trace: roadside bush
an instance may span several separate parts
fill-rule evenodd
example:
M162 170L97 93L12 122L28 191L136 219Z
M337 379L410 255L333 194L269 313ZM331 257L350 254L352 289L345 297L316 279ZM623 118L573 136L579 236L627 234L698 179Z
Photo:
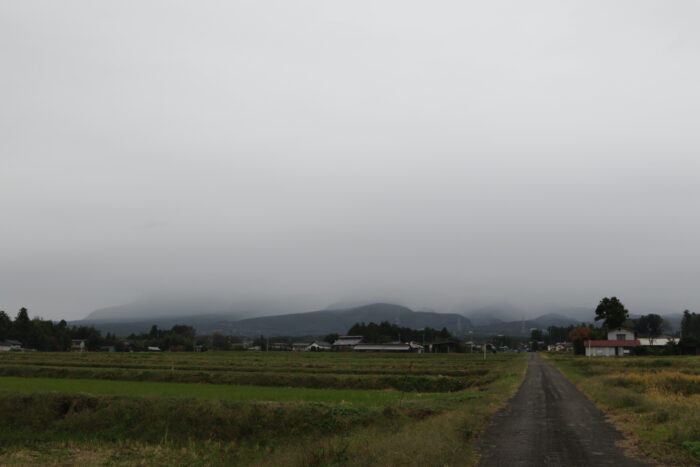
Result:
M639 359L637 360L633 360L627 363L627 366L631 367L654 368L662 368L674 366L673 365L672 361L665 359Z
M699 460L700 460L700 441L686 441L682 443L682 446L688 450L691 454Z
M659 388L666 392L674 394L680 394L684 396L689 396L697 394L700 394L700 379L689 377L677 376L679 377L666 378L656 383Z
M478 420L472 417L466 418L459 424L458 429L463 438L467 442L471 440L480 433L481 429L480 425Z
M613 392L608 395L608 399L611 404L612 405L617 408L625 408L638 407L644 405L644 400L643 396L637 393L626 390L622 390Z
M604 382L606 385L625 388L633 391L639 393L643 392L647 388L644 384L638 380L629 378L623 376L607 378Z

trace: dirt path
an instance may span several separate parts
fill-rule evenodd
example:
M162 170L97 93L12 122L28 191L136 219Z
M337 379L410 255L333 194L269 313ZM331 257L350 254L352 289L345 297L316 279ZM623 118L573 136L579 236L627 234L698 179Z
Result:
M604 414L587 399L551 365L533 353L528 355L528 367L525 380L515 396L504 409L497 413L482 438L480 467L505 466L598 466L613 465L620 467L651 465L627 456L615 443L625 438L614 427L605 421Z

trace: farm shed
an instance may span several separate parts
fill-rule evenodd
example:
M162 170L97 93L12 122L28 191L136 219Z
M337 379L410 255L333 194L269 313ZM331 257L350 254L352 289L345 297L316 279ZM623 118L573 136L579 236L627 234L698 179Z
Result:
M670 343L678 343L678 339L673 337L658 337L656 338L639 338L640 345L645 346L664 346Z
M296 342L298 343L292 343L292 350L295 351L306 351L311 344L307 342L305 343L300 343Z
M423 353L424 347L413 342L407 343L398 343L376 344L358 344L354 346L354 351L363 352L406 352Z
M338 351L348 351L353 350L354 346L363 342L363 336L339 336L337 340L332 343L332 349Z
M0 351L17 351L22 349L22 345L21 342L14 340L5 340L7 341L0 342Z
M274 342L276 343L271 343L268 349L268 350L277 351L289 351L293 350L291 344L284 342Z

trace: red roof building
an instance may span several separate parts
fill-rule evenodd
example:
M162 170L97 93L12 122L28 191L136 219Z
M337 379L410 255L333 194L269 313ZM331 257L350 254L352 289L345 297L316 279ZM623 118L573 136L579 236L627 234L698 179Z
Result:
M584 340L586 356L623 356L630 353L629 348L640 345L640 341L636 339L612 339L610 340Z
M640 341L635 339L636 340L588 340L584 341L586 347L628 347L637 346L641 345Z

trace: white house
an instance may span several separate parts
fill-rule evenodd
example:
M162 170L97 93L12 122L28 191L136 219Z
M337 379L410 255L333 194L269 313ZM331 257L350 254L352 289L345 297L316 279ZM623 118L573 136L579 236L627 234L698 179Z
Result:
M330 351L332 348L331 343L325 342L316 341L312 343L304 350L309 351Z
M629 353L632 347L640 345L640 341L635 339L634 332L623 328L608 331L608 340L588 340L584 341L586 352L586 356L622 356Z
M624 328L617 328L608 332L607 339L610 340L635 340L635 336L634 332L628 329Z
M22 349L21 344L19 341L11 340L6 340L8 341L0 342L0 351L18 351Z
M77 339L71 341L71 351L84 352L86 349L86 343L85 339Z

